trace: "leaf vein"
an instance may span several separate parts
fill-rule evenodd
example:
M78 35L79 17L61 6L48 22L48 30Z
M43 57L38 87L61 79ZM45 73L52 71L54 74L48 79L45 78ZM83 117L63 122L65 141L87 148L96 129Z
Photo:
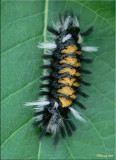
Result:
M0 102L2 103L8 98L15 95L19 92L23 90L25 88L33 83L39 79L37 77L36 79L32 81L27 84L22 88L16 91L5 98Z
M72 158L72 159L76 159L75 158L70 149L66 142L63 140L63 141L67 148Z
M48 12L48 8L49 0L45 0L45 9L44 22L44 29L43 33L44 37L44 43L46 41L47 35L47 26ZM37 153L38 156L38 160L40 160L41 147L41 143L39 143L38 155ZM46 51L44 48L44 55Z
M28 43L27 42L37 38L43 35L38 35L40 36L35 36L24 41L18 44L17 44L11 48L1 54L2 55L3 55L16 48L24 43Z
M91 120L87 117L86 117L90 123L91 125L94 129L101 140L101 142L102 142L105 153L106 155L106 147L101 135Z
M93 85L90 85L98 92L109 101L113 103L113 101L106 96L99 90Z
M9 141L17 132L28 124L31 120L30 118L28 121L19 128L8 137L1 145L2 148L3 146L3 145Z
M45 13L44 12L40 12L35 14L27 16L26 16L22 18L16 20L10 23L9 23L2 28L1 31L1 32L10 25L17 22L18 21L20 21L26 18L28 18L41 14Z
M90 8L86 6L88 5L85 5L78 1L78 2L74 0L71 1L75 1L73 2L77 3L83 6L95 14L96 16L101 18L109 24L112 29L113 29L113 28L108 20L101 16L102 15L98 15L98 13L97 13L93 10Z

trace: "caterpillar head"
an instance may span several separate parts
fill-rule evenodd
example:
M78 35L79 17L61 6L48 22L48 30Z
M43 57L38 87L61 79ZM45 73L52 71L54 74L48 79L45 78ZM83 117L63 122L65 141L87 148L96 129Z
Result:
M65 43L66 41L70 39L74 39L78 44L81 44L83 40L81 35L80 33L79 22L77 18L78 17L74 17L74 18L70 16L69 16L63 21L65 22L61 23L59 22L60 25L58 26L60 26L58 30L59 30L60 35L59 36L59 40L60 38L61 42Z

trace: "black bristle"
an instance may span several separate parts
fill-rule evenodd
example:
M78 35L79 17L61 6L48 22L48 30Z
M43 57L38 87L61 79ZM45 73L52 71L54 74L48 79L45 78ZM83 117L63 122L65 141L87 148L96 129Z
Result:
M91 27L80 35L84 36L88 36L93 30L93 26Z
M40 88L42 88L46 87L46 88L50 87L50 84L42 84L41 83Z
M33 125L33 127L39 126L44 120L43 118L42 120L34 122Z
M64 15L64 19L65 21L68 16L68 12L66 11L65 11Z
M48 31L58 36L59 34L53 27L49 26L47 28Z
M76 100L75 99L74 103L77 104L80 108L85 109L87 108L82 104Z
M78 90L77 92L82 96L86 98L88 98L90 96L85 93Z
M41 112L36 112L34 113L34 117L40 115L44 113L46 111L39 111Z
M61 24L62 26L63 24L63 22L62 17L60 12L59 16L59 20Z
M72 122L69 120L67 121L70 127L74 132L76 129L75 125L72 123L74 122Z
M65 119L64 123L68 136L72 136L72 132L67 123Z
M43 65L39 68L46 69L51 68L51 64L49 65Z
M86 86L91 86L91 83L89 83L85 81L84 81L81 79L79 79L79 82Z
M39 79L43 80L47 80L51 78L51 76L44 76Z
M70 10L70 14L72 18L74 18L74 14L71 8Z
M55 136L54 142L53 145L57 145L59 141L59 130L57 130Z
M80 58L81 61L88 63L92 63L93 61L93 59L88 59Z
M60 130L61 130L61 134L62 138L65 138L66 134L65 135L65 131L63 127L61 127Z
M42 91L38 94L42 96L45 95L49 95L49 92L45 91Z
M91 74L93 72L86 70L85 70L81 68L79 69L81 73L82 72L86 74Z
M41 140L41 139L46 133L46 127L44 127L40 133L39 136L39 140Z
M44 55L41 57L44 59L49 59L53 57L52 55L46 55L48 54Z

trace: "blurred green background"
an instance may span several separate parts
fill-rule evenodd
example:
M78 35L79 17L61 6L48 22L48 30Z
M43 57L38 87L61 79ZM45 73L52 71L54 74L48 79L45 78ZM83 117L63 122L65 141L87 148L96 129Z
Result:
M114 44L115 40L114 33L115 26L114 25L114 12L115 10L114 5L115 1L105 0L94 1L82 0L79 1L75 0L64 0L58 1L54 0L38 1L33 0L17 1L4 0L1 2L2 20L1 26L2 40L2 106L1 110L2 124L1 133L2 131L2 137L1 141L2 145L2 159L12 160L31 159L35 160L38 159L69 159L82 160L105 159L115 159L114 146L114 121L115 117L114 112L114 77L115 65ZM92 53L82 52L85 57L94 59L94 63L88 65L83 63L83 68L87 68L94 73L91 75L84 75L82 76L84 80L92 83L92 87L86 87L82 85L81 89L91 96L87 99L78 96L79 101L85 105L87 109L84 111L80 111L87 121L88 122L84 123L74 120L77 127L76 131L71 138L61 139L57 147L52 146L53 140L53 136L45 136L40 143L38 140L39 129L33 129L31 120L33 113L33 107L25 107L23 103L30 101L34 101L38 99L38 94L40 91L39 86L42 73L40 66L42 63L42 55L45 51L37 48L38 42L46 41L46 39L51 39L46 29L47 24L52 25L52 22L57 23L59 13L63 14L66 9L72 9L75 15L79 17L80 27L83 32L91 26L94 26L94 30L91 35L84 39L84 45L98 46L98 52Z

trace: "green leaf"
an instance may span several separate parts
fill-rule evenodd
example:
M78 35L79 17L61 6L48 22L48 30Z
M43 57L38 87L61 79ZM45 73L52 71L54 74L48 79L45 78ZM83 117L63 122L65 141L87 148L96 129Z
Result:
M2 140L1 138L2 146L2 159L26 159L83 159L115 159L114 150L114 121L115 117L114 112L114 69L115 65L114 44L114 1L90 1L86 0L76 1L77 0L51 1L45 0L39 1L34 0L28 1L16 1L2 0L2 26L1 30L2 36L2 110ZM81 89L90 95L90 98L85 99L78 96L79 101L83 103L87 108L85 111L80 110L80 111L87 121L84 123L74 120L77 127L76 131L71 138L61 139L57 147L52 146L53 140L53 136L45 136L40 143L38 139L39 130L33 128L31 119L33 115L32 107L29 108L24 106L24 102L35 101L38 99L38 94L40 90L38 87L40 83L40 77L42 73L40 66L42 63L42 55L45 51L38 49L37 45L39 41L44 41L51 38L47 34L46 28L47 24L52 25L52 21L57 22L59 13L63 13L67 9L72 9L75 15L79 16L81 30L84 31L91 26L94 26L94 30L92 34L84 39L84 45L98 46L98 53L89 53L83 52L83 55L88 58L89 57L94 59L94 63L88 65L83 63L83 68L89 69L94 73L91 75L82 75L84 80L92 83L92 87L81 86Z

